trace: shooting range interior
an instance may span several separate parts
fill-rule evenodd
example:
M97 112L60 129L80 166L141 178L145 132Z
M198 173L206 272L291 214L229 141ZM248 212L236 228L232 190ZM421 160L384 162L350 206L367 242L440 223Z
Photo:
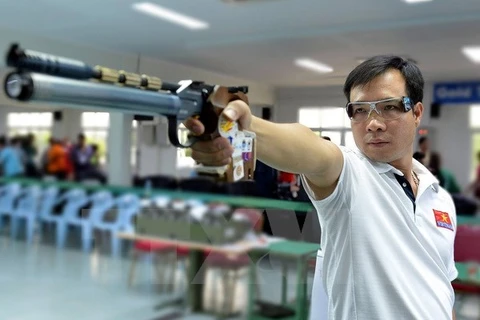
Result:
M392 311L379 306L396 293L407 302L405 318L427 319L434 302L402 296L420 286L432 286L433 295L442 293L443 307L453 308L457 320L480 319L480 37L480 4L478 0L364 0L225 0L136 2L132 0L32 1L2 1L0 5L1 93L0 104L0 320L158 320L163 319L332 320L353 309L348 303L358 302L358 319L375 319ZM411 78L416 64L424 76L423 99L413 101L413 112L403 112L407 102L388 85L381 90L358 85L347 100L343 87L350 72L376 55L397 55L396 68ZM365 142L368 155L399 147L409 162L413 153L412 174L395 174L394 159L361 167L350 157ZM428 265L450 258L452 265L434 270L456 270L455 279L439 289L436 281L414 285L415 274L436 275ZM253 119L251 130L218 115L228 103L248 106ZM351 281L375 292L377 306L367 318L361 317L363 299L347 288ZM426 240L435 253L424 260L405 231ZM216 152L224 157L229 149L228 164L202 164L200 160ZM206 132L200 137L186 128L190 116L202 121ZM229 148L213 146L202 154L195 147L220 136ZM331 180L327 187L309 190L305 176L311 178ZM378 219L378 206L393 207L404 200L400 217L387 208ZM399 247L413 254L409 261L399 254L398 259L388 259ZM308 168L328 168L340 172L333 181L328 174ZM368 126L354 119L369 107ZM354 275L354 266L372 269L364 275ZM312 201L312 193L328 195L324 201ZM345 162L326 150L342 150ZM418 104L423 105L421 121L416 122ZM432 197L442 197L441 207L434 207ZM354 209L371 204L359 217ZM394 237L406 242L388 247ZM394 275L392 270L402 270L402 282ZM398 186L400 193L394 188L379 187L381 183ZM371 64L362 74L377 71ZM337 278L349 269L352 276ZM355 188L344 184L355 180ZM388 103L371 103L390 98ZM356 112L349 118L348 107Z

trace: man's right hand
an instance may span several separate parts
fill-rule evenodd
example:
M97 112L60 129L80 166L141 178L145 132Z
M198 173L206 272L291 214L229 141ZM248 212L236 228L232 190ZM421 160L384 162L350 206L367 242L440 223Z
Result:
M192 147L192 158L199 163L208 166L222 166L230 163L233 152L233 148L226 138L220 136L210 141L197 141ZM237 121L241 130L249 130L252 120L252 115L249 107L243 100L236 100L227 104L219 116L233 121ZM198 135L202 134L204 130L204 125L198 120L190 117L184 124L192 133Z

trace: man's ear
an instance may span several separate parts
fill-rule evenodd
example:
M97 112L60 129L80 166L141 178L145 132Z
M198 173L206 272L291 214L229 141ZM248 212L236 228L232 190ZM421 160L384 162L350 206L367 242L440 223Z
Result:
M419 102L414 106L413 110L415 121L416 126L419 126L423 115L424 109L423 103Z

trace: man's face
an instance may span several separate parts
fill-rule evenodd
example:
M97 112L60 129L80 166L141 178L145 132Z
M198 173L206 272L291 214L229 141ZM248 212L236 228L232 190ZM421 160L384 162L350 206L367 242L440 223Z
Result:
M398 119L386 121L374 111L371 112L370 117L364 122L358 123L352 122L352 130L355 142L357 146L366 156L375 161L390 163L407 159L411 159L413 150L413 143L415 136L416 128L420 122L423 111L423 106L420 102L414 106L414 112L410 111L403 114ZM352 88L350 95L350 101L354 102L359 101L376 101L389 98L398 98L403 96L407 96L405 81L399 70L392 69L372 80L369 84Z

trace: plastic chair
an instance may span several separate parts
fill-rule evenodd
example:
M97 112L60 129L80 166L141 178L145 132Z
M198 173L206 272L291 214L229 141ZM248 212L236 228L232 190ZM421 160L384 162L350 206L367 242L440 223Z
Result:
M78 215L81 209L88 203L89 199L85 190L78 188L74 188L62 194L52 206L50 212L48 208L51 204L47 203L44 208L41 209L40 219L42 223L54 223L56 226L56 246L59 248L64 248L68 230L68 226L66 218L71 216ZM60 215L54 215L52 211L54 206L63 202L63 201L67 201Z
M22 190L20 184L16 183L10 183L0 187L0 231L3 226L3 216L11 216L13 213L16 205L16 201Z
M140 207L140 201L139 197L133 194L125 194L115 199L112 203L112 208L117 212L115 221L105 221L107 211L100 215L92 217L92 225L95 230L110 231L111 251L113 256L118 256L121 252L122 239L118 238L116 233L123 232L133 233L135 228L132 219L139 211Z
M102 190L94 193L88 197L87 201L91 204L91 208L78 212L70 211L65 217L66 226L73 226L81 228L81 236L82 250L86 252L90 251L92 247L93 237L93 221L99 221L104 214L112 208L114 204L114 198L111 192Z
M30 243L32 242L39 211L39 204L40 206L42 192L40 187L34 185L26 188L22 191L18 199L18 204L15 208L11 216L10 235L12 239L18 238L18 235L20 223L23 219L25 221L26 225L27 242Z

